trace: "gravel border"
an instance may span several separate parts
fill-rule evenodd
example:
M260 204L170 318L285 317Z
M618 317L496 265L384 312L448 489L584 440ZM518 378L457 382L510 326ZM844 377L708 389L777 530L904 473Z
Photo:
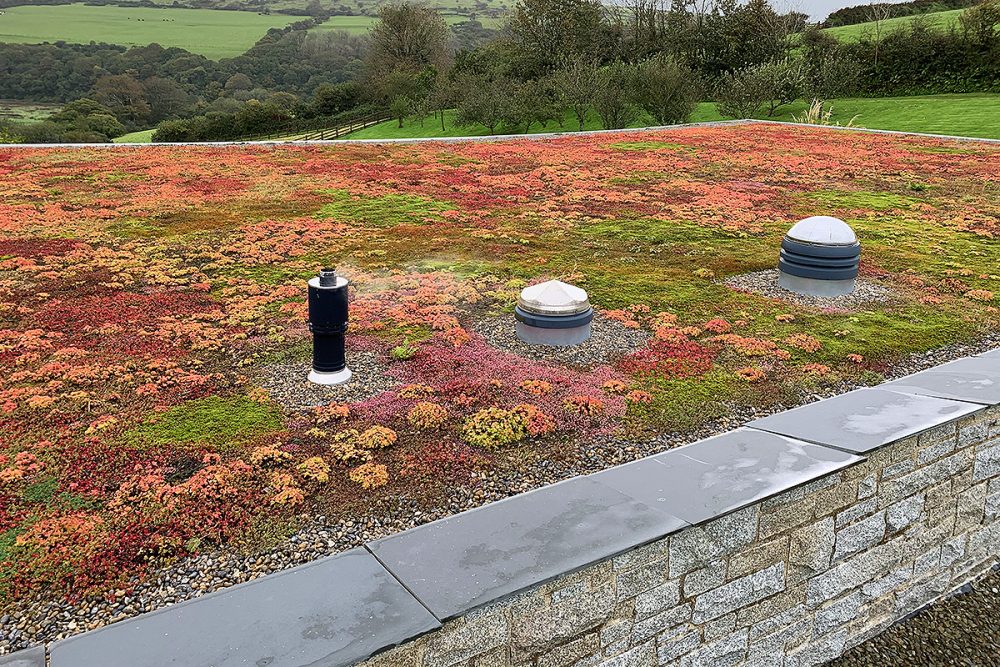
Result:
M53 641L104 625L356 547L362 546L365 542L578 475L593 473L736 428L748 421L796 406L787 404L770 410L738 409L697 430L683 433L664 433L643 442L603 437L579 444L578 456L569 461L540 460L523 469L484 470L467 485L454 485L440 504L432 508L422 507L415 499L393 496L378 498L364 515L305 517L307 525L281 544L263 554L248 556L222 549L202 553L155 572L144 582L134 582L127 597L121 591L113 603L95 595L75 603L37 599L26 601L0 614L0 656L42 642ZM970 343L958 343L908 357L895 365L885 379L894 379L962 357L980 353L1000 346L1000 331ZM799 405L836 395L863 386L845 382L824 392L802 396ZM296 366L296 379L302 367Z
M308 381L307 374L310 367L309 362L290 362L268 365L256 371L253 376L277 403L290 410L303 410L328 404L332 402L352 402L361 401L384 392L398 383L385 372L385 364L379 356L372 352L347 352L348 367L354 374L348 384L327 386L315 384Z
M852 648L839 658L827 663L825 667L917 667L927 665L942 666L995 667L1000 665L1000 635L996 630L996 622L1000 617L1000 564L982 579L965 585L955 594L917 611L875 637Z
M591 338L580 344L566 347L530 344L521 341L516 335L514 315L479 319L473 325L473 330L480 335L493 347L528 359L551 362L580 367L585 367L606 364L645 345L651 337L650 332L640 329L630 328L595 311L591 327Z
M804 295L785 289L779 285L779 272L776 268L734 276L723 281L724 285L739 291L754 293L770 298L806 307L821 308L832 308L848 311L853 311L873 303L885 303L893 300L896 295L894 291L882 285L863 279L857 279L855 291L847 295L831 297L821 297Z

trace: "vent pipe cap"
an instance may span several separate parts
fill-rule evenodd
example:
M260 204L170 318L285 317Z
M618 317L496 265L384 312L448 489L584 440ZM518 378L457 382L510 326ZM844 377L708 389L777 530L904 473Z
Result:
M518 300L517 305L523 312L546 316L570 316L584 313L592 309L586 291L558 280L552 280L538 284L523 289Z
M804 219L795 224L786 234L789 239L803 243L832 246L850 246L858 243L857 237L852 228L843 221L837 218L829 216L813 216Z

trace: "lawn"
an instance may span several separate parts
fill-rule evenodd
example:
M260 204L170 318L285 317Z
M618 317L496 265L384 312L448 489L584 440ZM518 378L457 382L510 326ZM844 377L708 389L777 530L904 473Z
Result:
M272 27L282 27L296 21L298 17L277 14L263 15L248 12L199 9L151 8L134 8L74 4L45 6L19 6L3 9L0 13L0 42L37 43L62 41L79 43L100 42L130 46L143 46L154 42L166 47L178 47L215 59L234 57L244 53Z
M883 36L888 33L905 27L919 17L927 22L930 27L942 30L958 25L959 16L966 10L959 9L939 12L935 12L914 16L892 18L881 22L880 30ZM842 41L858 41L863 37L874 38L875 32L875 24L871 22L828 28L824 31Z
M155 129L150 129L131 132L112 139L114 143L151 143L153 134L157 131Z
M828 104L833 110L832 121L838 124L858 127L1000 139L1000 94L968 94L902 97L894 98L856 98L831 100ZM391 121L350 134L351 139L375 139L427 137L480 136L490 134L483 126L460 127L454 124L454 112L448 111L445 117L445 131L441 130L440 121L428 116L422 123L415 118L407 119L401 129L396 121ZM803 115L808 105L803 99L780 108L773 120L791 121ZM712 102L699 103L689 121L694 122L717 121L722 119ZM578 122L568 113L561 126L551 122L545 129L536 124L529 129L532 133L577 130ZM596 113L590 112L585 125L585 130L599 130L602 126ZM644 114L631 126L636 128L654 125L653 119ZM757 118L769 118L762 113Z
M142 576L177 559L205 551L266 549L276 526L295 525L322 514L336 536L340 522L421 509L427 516L447 510L454 498L493 497L538 484L532 469L572 471L665 446L660 435L684 442L750 410L800 403L819 393L880 381L902 356L997 331L1000 251L1000 146L783 126L758 125L564 137L543 141L139 148L0 148L0 526L0 615L66 596L123 596ZM726 287L724 279L775 266L781 237L794 221L811 214L840 215L856 228L863 245L862 277L889 291L890 300L853 308L813 308ZM615 349L591 358L531 357L487 332L513 330L512 303L524 285L556 276L586 288ZM339 393L309 393L305 282L321 266L335 265L353 284L348 355L357 377ZM601 448L623 441L637 444L605 459Z

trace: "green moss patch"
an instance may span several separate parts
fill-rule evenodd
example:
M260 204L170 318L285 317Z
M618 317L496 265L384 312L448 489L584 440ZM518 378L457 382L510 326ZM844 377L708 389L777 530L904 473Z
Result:
M921 202L921 199L885 192L862 191L824 190L807 193L803 196L813 205L818 204L823 205L826 209L845 210L864 210L881 211L899 209L906 210Z
M456 209L453 205L417 195L389 194L374 196L356 195L344 190L334 190L327 192L332 199L318 211L317 217L338 219L368 226L385 228L400 225L420 225L443 220L441 214Z
M237 447L247 440L262 434L279 431L283 426L283 415L276 406L257 402L244 397L220 398L215 396L188 402L175 407L138 426L125 436L132 442L140 446L205 445L223 449Z

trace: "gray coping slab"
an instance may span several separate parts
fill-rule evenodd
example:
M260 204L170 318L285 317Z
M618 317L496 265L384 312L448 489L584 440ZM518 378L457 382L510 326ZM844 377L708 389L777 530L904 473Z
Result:
M441 626L366 550L359 548L99 629L54 643L50 648L51 667L226 667L240 665L275 667L334 667L353 664L379 651Z
M983 357L973 357L960 359L881 385L887 389L930 396L968 401L988 405L1000 405L1000 356L995 358Z
M681 519L650 507L587 477L578 477L449 517L368 544L380 561L442 621L687 527Z
M981 405L920 395L909 394L880 388L864 388L749 422L747 426L856 453L863 453L985 408Z
M978 355L978 357L985 358L993 358L1000 359L1000 348L996 348L992 350Z
M693 524L718 517L864 460L860 457L835 449L754 429L742 428L650 457L591 475L595 479L649 505L659 507Z
M0 656L0 667L46 667L44 646L39 645L10 654Z

